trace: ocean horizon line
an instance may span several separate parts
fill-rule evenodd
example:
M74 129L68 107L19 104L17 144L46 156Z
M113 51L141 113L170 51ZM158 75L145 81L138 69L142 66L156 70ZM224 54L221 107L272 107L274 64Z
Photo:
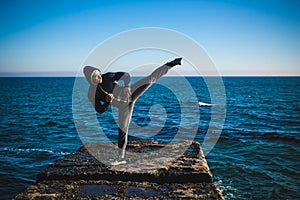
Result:
M73 78L80 77L84 77L84 75L83 74L77 75L77 73L73 72L4 72L0 73L0 78L23 78L46 77L44 78L50 77L48 78L54 77L52 78L59 77L75 77ZM185 74L184 77L300 77L300 74L227 74L221 75L223 74L215 75L201 75ZM182 77L179 75L166 75L166 77ZM146 77L143 75L132 75L132 77Z

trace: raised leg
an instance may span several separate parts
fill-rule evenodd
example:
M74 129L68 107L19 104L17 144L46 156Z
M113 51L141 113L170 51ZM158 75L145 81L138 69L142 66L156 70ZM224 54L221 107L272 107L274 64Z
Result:
M119 130L118 139L118 147L122 149L121 158L124 159L125 157L125 153L126 147L128 140L128 130L132 115L134 104L138 97L142 95L147 89L161 77L166 74L173 66L182 64L182 58L178 58L164 65L159 67L155 70L148 76L135 83L131 88L132 94L132 101L129 105L125 105L121 107L119 107L119 117L118 115L119 123L119 127L118 132Z
M138 98L140 96L154 83L161 77L166 74L171 68L177 65L182 65L182 58L178 58L174 60L165 64L166 65L161 66L156 69L148 76L140 80L134 84L133 84L131 88L132 94L132 102L135 102Z

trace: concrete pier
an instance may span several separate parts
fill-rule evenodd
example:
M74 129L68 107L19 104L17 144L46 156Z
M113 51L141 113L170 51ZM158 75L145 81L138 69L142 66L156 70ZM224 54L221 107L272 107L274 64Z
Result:
M178 149L180 149L186 144L170 144L154 141L129 142L127 149L128 152L134 152L135 154L126 158L127 164L116 166L110 166L104 162L100 162L99 156L103 156L103 151L112 157L105 157L105 161L115 158L114 151L110 144L100 143L89 143L62 159L50 166L44 171L37 175L37 183L29 187L23 192L16 196L15 199L183 199L224 199L217 185L212 183L212 176L199 143L193 142L182 155L175 158ZM149 155L153 155L166 145L170 147L169 151L175 155L161 156L156 156L155 159L140 159L137 155L144 153L151 152Z

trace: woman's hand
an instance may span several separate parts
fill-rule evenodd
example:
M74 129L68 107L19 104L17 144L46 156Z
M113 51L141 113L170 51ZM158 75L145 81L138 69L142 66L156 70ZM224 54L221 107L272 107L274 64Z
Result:
M112 102L113 98L114 98L112 93L108 93L110 94L107 94L106 99L107 102Z

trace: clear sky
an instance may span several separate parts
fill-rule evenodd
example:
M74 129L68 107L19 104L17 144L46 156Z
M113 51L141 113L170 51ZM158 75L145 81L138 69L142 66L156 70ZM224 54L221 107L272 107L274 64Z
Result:
M181 1L163 1L159 0L147 1L140 0L132 1L113 1L45 0L0 0L0 17L1 21L0 42L0 74L14 73L21 74L43 73L48 74L61 74L78 70L80 66L91 50L106 39L120 32L136 28L149 27L158 27L176 30L192 38L205 49L214 62L221 75L300 75L300 1L284 0L280 1L272 0L251 0L245 1L241 0Z

